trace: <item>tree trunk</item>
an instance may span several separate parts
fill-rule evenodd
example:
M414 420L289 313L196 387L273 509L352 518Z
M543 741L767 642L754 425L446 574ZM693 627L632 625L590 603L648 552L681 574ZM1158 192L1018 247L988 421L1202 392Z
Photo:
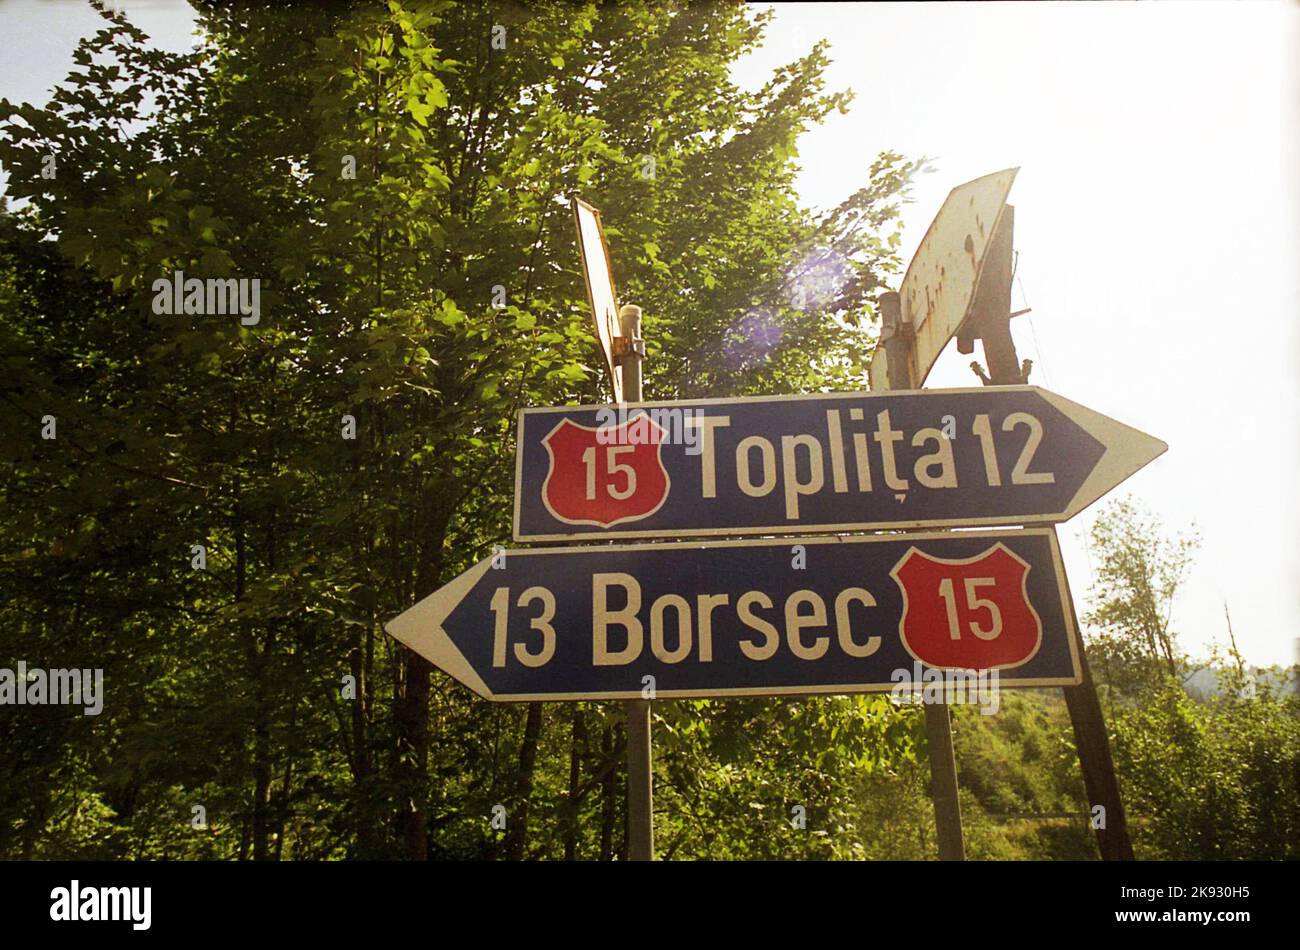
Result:
M254 780L255 784L253 812L253 857L255 861L272 860L269 844L271 821L270 796L271 776L269 728L267 724L264 706L260 702L254 732Z
M398 706L399 779L403 798L397 814L397 825L404 858L408 860L428 860L428 842L426 796L429 737L428 732L428 700L430 689L430 664L413 651L405 650L404 687Z
M516 783L516 803L505 838L505 856L507 860L519 861L524 858L527 842L527 822L533 782L536 756L542 725L542 703L530 702L528 708L523 740L521 745Z
M620 769L608 768L601 782L601 814L600 861L612 861L614 856L613 836L617 823L618 778ZM606 726L602 739L602 753L606 762L614 754L617 738L613 727Z
M428 860L428 824L427 820L429 732L429 706L431 665L416 653L403 647L405 657L402 690L396 705L398 764L398 783L402 797L396 816L396 823L404 857L408 860ZM426 495L427 515L421 519L420 548L415 579L415 595L417 602L438 589L443 563L443 545L454 504L449 502L445 485L435 484Z
M586 727L581 708L577 703L573 707L568 798L566 819L564 861L575 861L576 857L580 817L579 812L581 800L580 788L582 751L586 744Z
M372 783L373 765L368 733L369 713L369 692L370 686L363 638L373 638L373 625L363 632L357 627L349 660L349 668L355 684L355 695L351 705L352 769L353 814L355 825L356 855L363 860L378 857L379 831L372 800Z

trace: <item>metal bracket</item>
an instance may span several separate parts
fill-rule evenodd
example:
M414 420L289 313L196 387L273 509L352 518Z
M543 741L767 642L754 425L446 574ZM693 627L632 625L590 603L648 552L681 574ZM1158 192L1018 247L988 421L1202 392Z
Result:
M646 354L645 340L639 337L631 338L623 336L616 336L611 338L611 349L613 357L617 360L633 356L640 358L644 358Z
M978 361L972 361L969 365L972 370L979 378L984 386L994 385L993 381L987 374L981 365ZM1027 358L1021 361L1019 384L1028 384L1029 376L1033 366L1033 361Z

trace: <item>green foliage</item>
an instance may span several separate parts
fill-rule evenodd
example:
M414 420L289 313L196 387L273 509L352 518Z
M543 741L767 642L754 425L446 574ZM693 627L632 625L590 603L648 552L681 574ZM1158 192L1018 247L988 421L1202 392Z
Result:
M618 857L624 847L621 711L600 706L489 707L387 638L381 624L507 539L516 409L604 398L566 196L579 191L604 209L623 298L646 308L649 394L657 397L846 388L864 383L875 294L897 269L897 206L918 163L887 154L863 168L865 188L826 214L800 209L793 192L797 135L849 99L823 90L824 45L782 70L757 94L735 88L729 66L759 43L768 15L741 6L346 4L294 8L196 2L206 44L182 56L159 51L118 12L76 51L76 70L43 108L0 102L0 152L14 209L0 217L0 401L5 409L0 487L8 503L0 568L0 663L105 668L104 714L45 723L5 713L0 723L0 856L303 859L374 857ZM878 700L659 705L661 822L676 855L836 855L855 782L912 757L909 719ZM154 280L186 277L259 279L261 319L153 312ZM823 835L777 832L796 799ZM504 836L488 824L497 804L524 833ZM44 415L58 418L57 440L38 438ZM206 548L207 570L191 570L192 545ZM344 416L354 418L356 439L340 438Z
M1197 702L1171 684L1142 709L1125 709L1115 719L1116 752L1133 814L1134 838L1139 857L1176 860L1295 859L1300 856L1300 705L1295 696L1280 698L1265 690L1255 697L1243 698L1231 686L1220 696L1207 702Z
M1218 693L1203 701L1188 695L1181 677L1188 666L1169 627L1174 597L1198 543L1195 535L1167 538L1157 519L1126 499L1105 507L1092 530L1100 604L1086 619L1103 628L1089 640L1089 651L1110 711L1113 747L1137 857L1161 859L1295 859L1300 841L1300 704L1295 695L1277 696L1266 686L1255 689L1233 642L1228 661L1216 656L1206 670L1219 685ZM1293 668L1287 676L1293 684L1300 670Z
M997 713L983 716L978 707L967 706L954 708L954 732L968 856L977 859L1092 859L1097 853L1088 822L1088 810L1069 718L1060 694L1026 691L1002 693Z
M1183 660L1178 650L1176 632L1170 628L1174 598L1200 542L1195 532L1167 539L1159 521L1132 499L1122 498L1107 504L1094 523L1090 540L1098 565L1093 593L1095 607L1083 620L1101 630L1095 642L1101 666L1109 671L1106 679L1119 691L1129 696L1166 677L1177 677Z
M858 781L916 756L918 716L898 713L886 697L853 696L824 699L799 698L666 703L656 725L657 750L663 774L656 789L658 840L663 857L753 859L862 857L861 839L877 832L861 825L857 811Z

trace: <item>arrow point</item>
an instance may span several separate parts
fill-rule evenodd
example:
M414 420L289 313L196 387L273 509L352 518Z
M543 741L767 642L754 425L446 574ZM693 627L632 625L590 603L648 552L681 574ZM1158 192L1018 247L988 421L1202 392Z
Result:
M1164 441L1148 435L1143 434L1145 445L1144 452L1146 455L1145 459L1140 463L1140 467L1145 465L1167 452L1169 448L1168 444Z
M1103 446L1103 454L1078 490L1063 514L1067 520L1168 450L1167 443L1150 435L1049 391L1035 387L1040 395L1088 433Z
M481 577L491 568L493 558L487 558L385 624L385 632L484 698L491 699L492 694L480 676L450 638L443 625L449 616L474 588Z

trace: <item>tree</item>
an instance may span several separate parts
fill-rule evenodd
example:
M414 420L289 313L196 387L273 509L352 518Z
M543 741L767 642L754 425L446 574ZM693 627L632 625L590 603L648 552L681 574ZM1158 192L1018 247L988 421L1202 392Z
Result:
M48 766L78 776L74 785L41 782L4 812L24 854L49 853L57 829L90 813L96 825L73 839L112 855L237 857L558 856L561 837L529 835L540 822L600 828L568 839L574 856L617 853L621 742L616 717L601 708L489 708L384 635L381 624L507 539L515 410L524 405L600 401L602 390L566 197L579 190L605 209L623 296L647 308L648 393L663 397L840 388L864 382L876 293L899 266L893 224L917 162L887 153L864 168L864 188L824 215L802 211L793 194L797 134L850 100L823 92L824 43L750 94L728 80L729 65L759 43L768 15L739 6L342 4L287 11L259 4L196 2L206 43L189 55L160 53L118 12L76 51L77 69L44 108L0 102L0 155L19 206L4 222L4 491L23 511L5 526L2 653L36 642L47 660L109 669L105 717L44 739L19 729L16 781ZM184 277L259 283L260 314L166 313L154 283ZM814 708L850 728L863 711L828 699ZM500 803L514 822L507 845L488 822ZM36 434L44 414L59 417L59 439L43 444ZM838 782L855 767L849 754L832 774ZM55 178L41 176L47 155L58 160Z
M1140 707L1123 709L1116 717L1117 756L1133 811L1145 819L1136 823L1135 845L1141 856L1169 860L1294 860L1300 853L1300 784L1300 705L1294 696L1279 696L1266 689L1253 698L1229 689L1203 703L1190 697L1176 684L1168 683ZM1231 667L1221 667L1225 680L1232 680Z
M1171 625L1174 599L1200 542L1196 532L1167 539L1158 520L1128 497L1109 503L1098 516L1091 531L1091 545L1098 564L1093 591L1094 608L1085 615L1085 622L1100 628L1101 636L1092 640L1098 663L1110 685L1126 693L1156 682L1162 674L1177 680L1182 660Z
M1185 860L1266 859L1294 858L1300 807L1296 778L1300 760L1300 711L1294 697L1275 696L1267 687L1251 696L1244 664L1233 643L1230 663L1215 656L1208 665L1222 688L1203 702L1188 694L1179 675L1188 666L1170 626L1173 601L1199 542L1194 533L1168 538L1157 520L1128 499L1112 503L1100 514L1092 533L1097 564L1096 606L1085 618L1104 629L1088 646L1114 699L1110 710L1117 764L1132 813L1136 849L1142 857Z

